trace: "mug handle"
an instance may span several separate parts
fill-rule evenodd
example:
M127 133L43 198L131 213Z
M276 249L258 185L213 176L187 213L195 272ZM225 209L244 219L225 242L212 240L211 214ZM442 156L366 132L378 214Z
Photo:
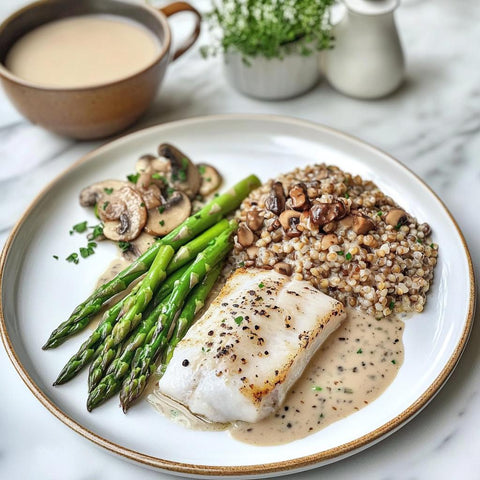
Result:
M195 43L199 36L201 29L201 21L202 17L198 10L186 2L178 1L179 2L174 2L159 9L166 17L169 17L176 14L180 12L188 11L193 13L195 17L195 23L194 30L191 35L184 44L179 47L174 53L172 57L172 61L174 61L182 55Z

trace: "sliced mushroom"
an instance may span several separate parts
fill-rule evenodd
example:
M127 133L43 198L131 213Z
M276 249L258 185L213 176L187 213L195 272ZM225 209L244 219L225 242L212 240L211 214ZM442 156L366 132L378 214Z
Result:
M343 202L338 201L331 203L316 203L311 207L310 212L310 216L312 223L318 226L322 226L334 221L339 220L345 217L347 210Z
M272 186L271 192L270 192L265 201L266 208L275 214L280 215L285 209L285 204L286 200L284 191L283 186L281 182L275 182Z
M258 254L259 250L259 247L253 245L249 247L246 250L248 256L251 260L255 259Z
M299 183L290 188L289 195L292 201L292 208L296 210L301 211L306 210L310 208L310 202L307 191L307 186L303 183Z
M253 231L258 231L263 225L264 220L264 216L262 212L258 210L251 210L247 212L246 217L246 223L249 228Z
M147 217L147 212L141 195L133 188L129 186L125 186L111 194L109 199L105 201L98 210L99 215L104 224L103 233L105 237L115 241L130 241L138 237L146 223Z
M364 235L370 231L375 228L375 224L372 219L365 215L357 213L359 214L354 214L353 219L352 229L355 233Z
M275 264L274 269L277 272L284 275L289 276L291 275L292 271L292 266L284 262L279 262Z
M385 217L385 222L390 225L393 226L402 225L406 223L407 221L407 216L405 211L401 209L395 208L391 210L390 210Z
M154 236L148 234L143 230L137 238L130 242L130 247L126 250L122 252L123 255L127 260L132 261L134 260L147 251L150 247L156 240Z
M81 206L93 206L98 203L102 205L110 196L122 188L130 185L129 182L116 180L107 180L96 183L85 188L80 192L79 199Z
M151 235L160 236L165 236L187 218L190 216L191 210L191 203L188 197L185 193L176 190L172 195L164 204L148 211L148 220L145 226L145 231Z
M286 210L280 214L279 219L280 223L282 226L287 236L291 238L298 237L301 235L301 231L297 228L300 222L300 212L293 210Z
M201 196L206 196L212 193L219 188L222 182L222 178L219 172L212 166L207 164L202 163L197 165L198 171L200 175L201 179L200 187L199 192Z
M146 207L149 210L159 206L165 202L161 189L157 184L153 183L153 179L152 177L151 170L148 170L141 173L139 177L135 186L136 188L142 196Z
M253 233L246 224L243 223L239 226L237 234L238 243L244 247L249 247L254 242L255 238L254 234Z
M179 190L187 194L190 199L193 199L199 191L201 182L200 174L197 168L185 154L172 145L165 143L158 146L158 154L168 161L169 165L167 173L169 182L175 190Z

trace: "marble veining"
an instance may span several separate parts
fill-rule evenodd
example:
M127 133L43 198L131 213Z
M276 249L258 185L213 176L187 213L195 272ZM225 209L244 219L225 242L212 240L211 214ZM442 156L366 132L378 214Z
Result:
M466 237L479 276L480 248L480 227L477 202L472 198L480 189L480 12L477 0L454 2L447 0L403 0L396 17L407 59L407 80L399 91L384 99L368 102L341 96L323 82L303 97L281 102L263 102L243 97L225 83L220 59L202 60L196 48L170 67L161 92L148 112L132 130L172 120L216 113L269 113L296 116L328 125L359 137L389 152L417 173L439 194L456 218ZM461 478L467 480L480 478L480 438L478 431L480 416L480 364L479 359L480 327L477 313L477 321L462 360L447 384L420 415L386 440L350 458L316 470L296 475L300 479L350 480L367 478L371 480L420 480ZM29 392L8 360L4 350L0 348L0 406L0 478L83 480L95 479L112 480L169 478L109 455L83 439L54 418ZM25 121L9 103L4 93L0 93L0 245L4 245L9 231L36 194L52 179L79 158L103 142L76 142L45 131ZM0 4L0 18L27 3L23 0L3 0ZM191 2L203 9L209 4L206 0ZM182 31L183 23L175 19L174 24Z

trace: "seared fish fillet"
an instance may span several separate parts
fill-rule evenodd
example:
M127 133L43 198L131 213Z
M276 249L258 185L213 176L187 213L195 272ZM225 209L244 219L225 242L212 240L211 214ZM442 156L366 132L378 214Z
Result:
M182 403L193 412L216 422L228 422L238 420L256 422L274 412L282 403L287 392L299 377L318 348L339 325L346 315L342 304L317 290L308 282L295 280L271 270L249 269L238 269L228 280L215 300L177 346L168 368L159 383L160 392Z

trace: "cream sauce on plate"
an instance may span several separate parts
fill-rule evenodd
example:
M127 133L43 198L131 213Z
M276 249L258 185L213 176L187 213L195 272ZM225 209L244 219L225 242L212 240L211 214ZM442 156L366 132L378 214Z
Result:
M30 82L41 86L67 88L94 86L122 79L136 73L149 66L156 58L160 51L160 43L153 33L139 23L121 16L93 14L70 17L53 21L32 30L19 39L8 52L5 63L6 68L19 77Z
M275 414L255 424L240 422L230 425L214 424L192 414L186 408L163 396L156 390L149 397L149 401L155 408L171 419L189 428L204 430L228 429L232 437L240 441L256 445L275 445L288 443L312 434L366 406L381 395L394 379L403 361L403 341L404 322L400 319L392 316L377 320L356 309L349 309L347 318L343 323L328 339L312 359L301 377L287 395L285 402Z

